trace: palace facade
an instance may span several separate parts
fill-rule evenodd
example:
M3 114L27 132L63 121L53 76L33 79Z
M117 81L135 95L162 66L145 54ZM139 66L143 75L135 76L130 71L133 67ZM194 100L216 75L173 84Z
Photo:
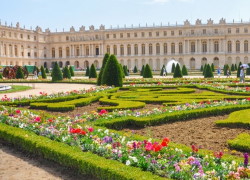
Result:
M166 64L173 59L190 69L198 69L206 63L214 63L215 67L222 66L226 64L250 63L249 45L250 39L250 23L226 23L226 20L222 18L217 24L210 19L204 24L198 19L195 24L191 24L187 19L183 25L127 28L105 29L105 25L101 25L97 30L91 25L87 31L83 25L78 31L72 26L69 32L51 32L47 28L44 32L39 26L34 30L28 30L20 27L18 22L15 27L3 25L0 25L0 65L30 65L43 66L51 68L54 62L58 62L60 67L67 65L74 65L75 68L84 69L94 63L96 68L100 68L104 54L107 52L115 55L122 65L127 65L129 69L134 69L134 65L141 69L142 65L149 64L153 70L160 70L162 66Z

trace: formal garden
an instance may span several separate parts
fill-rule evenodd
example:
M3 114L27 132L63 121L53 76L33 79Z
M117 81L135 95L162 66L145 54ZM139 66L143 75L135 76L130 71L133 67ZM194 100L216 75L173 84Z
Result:
M213 78L214 66L209 64L200 69L205 78L183 78L183 74L188 75L187 67L180 67L178 63L173 69L172 78L153 78L153 74L149 65L145 65L140 71L135 67L133 72L144 78L125 78L128 74L127 67L119 64L115 56L106 54L100 71L97 73L94 66L89 67L88 73L89 79L70 79L75 73L66 67L61 71L56 63L51 74L51 79L4 79L0 82L32 82L65 83L65 87L68 83L97 84L93 88L49 94L45 92L41 92L35 96L16 98L5 96L1 99L0 115L0 139L12 144L16 147L76 170L80 173L89 175L99 179L250 179L250 165L249 161L250 145L250 86L248 78L241 84L237 78ZM237 73L234 65L229 69ZM159 75L166 75L163 68ZM44 69L42 74L47 76L45 71ZM17 89L21 91L26 89Z

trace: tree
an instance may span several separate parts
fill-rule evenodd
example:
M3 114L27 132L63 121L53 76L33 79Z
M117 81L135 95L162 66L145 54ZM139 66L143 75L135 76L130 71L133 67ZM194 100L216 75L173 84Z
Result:
M0 73L0 79L3 79L2 73Z
M89 73L90 69L89 71L89 66L87 66L85 76L89 76Z
M109 59L110 56L107 52L104 57L102 62L102 66L99 73L97 81L97 85L100 85L98 86L102 85L101 81L102 83L102 77L104 69L106 64Z
M203 70L203 76L205 76L205 75L207 64L205 64Z
M233 63L231 66L231 71L235 71L235 67Z
M165 75L167 75L167 74L166 70L165 65L163 65L160 73L160 76L163 76L165 70Z
M212 62L211 67L212 72L216 71L215 70L214 65Z
M143 76L143 78L153 78L152 72L150 67L147 63L144 69Z
M206 71L204 77L207 78L213 78L214 76L210 65L208 64L206 68Z
M74 70L72 66L69 66L69 69L71 77L75 76L74 75Z
M45 72L48 73L49 73L49 70L46 66Z
M229 68L228 64L225 64L223 68L224 74L225 75L227 75L227 69Z
M52 72L52 81L59 81L63 79L62 73L57 62L55 62L54 65Z
M200 70L202 72L203 72L203 68L204 68L202 64Z
M97 74L96 69L94 65L95 64L92 64L90 70L89 74L89 78L97 78Z
M188 75L188 73L187 69L185 65L183 65L182 69L182 73L183 77L184 75Z
M237 65L235 63L235 71L239 70L238 69Z
M129 76L129 72L128 71L127 66L124 65L123 68L124 74L125 76Z
M250 68L248 68L247 67L246 74L246 75L250 75ZM250 63L248 63L249 67L250 67Z
M135 65L133 72L136 73L138 72L137 67Z
M174 73L175 71L175 66L176 68L175 63L173 63L172 66L171 73Z
M24 79L24 74L21 67L19 66L16 73L16 79Z
M122 74L122 78L125 78L125 76L122 64L119 64Z
M102 79L102 84L105 84L109 86L122 87L123 83L122 75L122 71L118 62L115 55L111 55L105 66Z
M41 71L42 79L46 79L47 77L46 73L43 66L41 66Z
M69 69L66 65L63 70L63 78L67 79L71 79L71 74Z
M240 62L238 66L237 72L237 76L239 79L240 75L240 72L241 68L239 67L243 64Z
M182 78L183 76L182 71L179 64L177 62L177 65L176 65L173 77L176 78Z
M145 67L143 64L140 74L142 76L143 76Z

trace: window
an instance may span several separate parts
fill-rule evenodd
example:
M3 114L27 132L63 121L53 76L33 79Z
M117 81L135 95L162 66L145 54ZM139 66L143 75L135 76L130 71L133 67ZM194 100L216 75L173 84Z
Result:
M152 32L149 32L149 37L152 37Z
M240 41L237 40L236 43L236 52L240 52Z
M206 29L202 29L204 30L202 31L205 36L206 33Z
M76 56L80 56L80 47L78 45L76 48Z
M219 43L220 42L216 41L214 43L214 52L218 53L219 51Z
M14 52L15 56L18 56L18 49L16 44L14 47Z
M36 41L36 36L34 36L34 40Z
M164 49L163 47L164 51L164 54L167 54L167 43L164 43Z
M195 51L195 42L191 42L191 53L194 53Z
M107 53L111 54L110 53L110 47L111 46L107 45Z
M99 39L99 36L97 35L95 35L95 39Z
M137 55L138 55L138 45L136 43L134 46L134 54Z
M66 47L66 56L69 57L70 55L70 48L68 47Z
M37 52L34 52L34 57L37 58Z
M191 30L191 35L194 35L194 30Z
M229 40L227 44L228 48L228 53L231 53L232 51L232 42L230 41Z
M171 36L174 36L174 31L171 31Z
M95 49L95 55L98 56L100 55L100 51L98 46L96 46Z
M164 36L167 36L167 31L164 31Z
M9 37L11 37L11 32L9 32Z
M238 28L236 28L236 33L240 33L240 29Z
M171 54L175 54L175 43L171 43Z
M109 34L106 34L106 38L109 39Z
M27 39L30 39L30 35L27 35Z
M214 33L217 34L218 34L218 29L214 29Z
M244 33L248 33L248 28L244 28Z
M179 43L179 53L182 54L183 54L183 44L181 43Z
M137 37L137 33L134 33L134 37Z
M152 55L153 53L153 47L151 43L149 45L149 54Z
M69 36L66 36L66 41L70 40L69 39Z
M17 33L14 33L14 37L17 38Z
M23 39L23 34L20 34L20 38Z
M179 34L181 37L182 33L182 30L179 30Z
M120 33L120 38L123 38L123 33Z
M228 28L228 34L231 34L231 28Z
M244 42L244 52L248 52L248 41L246 39Z
M207 41L203 41L202 44L202 52L205 53L207 52Z
M159 32L156 32L156 36L158 37L159 36Z
M29 58L31 55L31 53L29 52L27 54Z
M123 57L124 53L124 46L122 44L120 47L120 55L122 55Z
M141 36L144 37L145 37L145 33L143 32L141 32Z
M113 38L116 38L116 34L113 34Z
M129 45L131 44L127 45L127 55L131 55L131 45Z
M145 44L142 44L141 49L142 47L142 55L145 55Z
M114 55L117 55L117 46L115 44L113 47L113 51Z
M60 46L59 51L59 58L62 58L62 48Z
M156 54L159 55L160 53L160 44L158 42L156 45Z
M127 33L127 38L130 38L130 33Z
M52 58L55 58L55 48L52 48Z

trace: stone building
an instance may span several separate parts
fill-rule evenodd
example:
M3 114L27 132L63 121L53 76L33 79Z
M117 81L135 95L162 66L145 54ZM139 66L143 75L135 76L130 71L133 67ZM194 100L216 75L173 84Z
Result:
M82 69L94 63L97 68L100 68L104 54L107 52L115 54L122 65L127 65L129 69L133 69L134 67L141 68L142 65L149 64L153 70L160 70L162 66L172 59L178 61L181 65L185 64L188 69L199 69L202 64L209 63L214 63L215 67L222 66L225 64L246 63L250 63L249 57L250 27L250 23L236 22L226 24L226 20L222 18L217 25L210 18L205 24L198 19L195 24L191 24L187 19L183 25L165 26L118 28L105 29L105 25L101 25L98 29L91 25L87 31L83 25L78 31L72 26L69 32L51 32L47 28L44 32L39 26L34 30L29 30L20 27L18 22L15 27L3 25L0 25L0 65L35 65L39 66L43 65L48 68L52 67L53 62L57 61L61 67L68 65L73 65L77 68Z

